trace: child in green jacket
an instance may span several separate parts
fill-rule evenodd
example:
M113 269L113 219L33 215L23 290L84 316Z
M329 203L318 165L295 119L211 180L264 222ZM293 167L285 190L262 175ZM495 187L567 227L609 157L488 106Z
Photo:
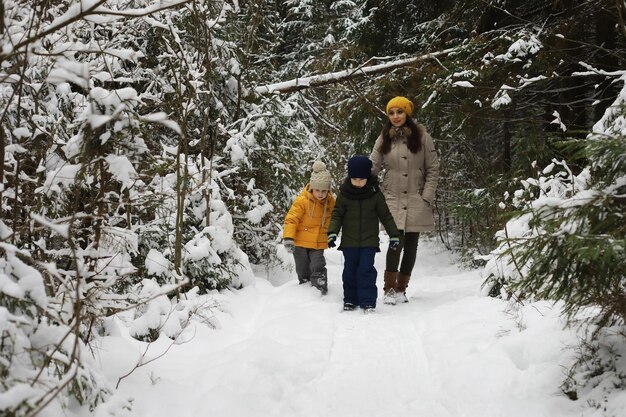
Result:
M343 251L345 263L342 276L344 293L344 310L354 310L358 305L367 313L375 311L377 292L376 282L377 272L374 266L375 253L379 251L379 220L382 224L390 237L389 249L394 250L399 246L399 233L384 197L378 186L377 178L371 175L372 163L366 156L354 156L348 162L348 176L340 188L328 230L328 246L334 248L338 233L342 233L341 243L338 249Z

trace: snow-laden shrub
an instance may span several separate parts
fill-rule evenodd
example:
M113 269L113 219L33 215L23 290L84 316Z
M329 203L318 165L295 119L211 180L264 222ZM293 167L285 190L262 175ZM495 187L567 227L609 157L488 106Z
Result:
M285 215L293 201L294 193L298 193L308 180L307 174L313 162L323 151L314 133L310 132L303 120L311 117L296 100L271 97L261 99L261 104L251 104L246 109L246 115L236 122L236 126L222 126L221 134L226 138L225 157L215 166L232 166L230 174L216 176L222 198L229 206L236 232L234 238L239 246L250 258L253 263L269 265L277 261L275 253Z
M522 187L506 200L519 211L497 235L499 245L490 255L485 271L487 278L485 290L493 295L500 293L521 298L529 297L564 301L564 313L569 320L575 320L577 313L583 309L591 311L586 317L600 327L626 324L626 226L624 222L626 183L626 86L587 138L584 150L591 165L575 175L564 161L554 161L536 177L521 182Z
M579 310L590 307L594 309L593 320L601 326L617 323L626 323L626 282L624 274L626 263L624 258L625 230L623 223L623 199L624 177L608 186L591 180L590 172L587 168L577 175L572 174L565 162L554 163L545 169L539 178L522 181L523 187L512 196L511 203L520 210L517 215L506 223L505 228L496 235L499 245L492 253L484 270L487 277L485 290L493 295L513 295L520 299L527 297L554 300L563 300L565 304L564 311L568 318L574 319ZM608 142L592 144L607 150L605 145L612 146ZM555 173L552 169L557 166L562 168ZM622 152L626 152L622 143Z
M81 324L84 317L77 301L65 300L61 297L48 297L46 286L63 278L52 269L46 270L48 266L35 262L27 252L7 243L1 243L0 248L0 353L0 411L1 415L22 416L35 415L47 406L49 411L61 414L68 398L73 397L78 404L92 410L108 399L113 391L100 372L84 339L86 328ZM2 229L7 230L3 223ZM64 399L57 401L57 397Z
M162 284L184 283L190 287L197 286L203 293L213 289L221 289L231 286L238 287L248 281L239 277L237 271L244 271L250 268L247 258L241 251L234 239L234 225L229 206L222 200L222 196L230 194L224 188L222 177L227 176L229 171L217 159L211 164L207 161L202 162L198 157L190 155L186 160L180 157L180 164L186 168L186 197L183 202L183 218L181 244L181 258L179 270L177 270L175 256L177 221L176 216L179 193L176 174L156 175L148 186L153 196L158 196L158 201L153 202L142 217L144 221L136 226L139 242L137 263L141 266L136 275L136 281L141 281L142 277L148 277Z
M498 295L498 291L506 297L515 292L513 288L527 277L533 264L532 259L528 262L521 262L520 258L527 248L532 247L535 241L548 233L547 226L548 221L561 218L557 210L569 196L576 195L587 190L589 179L589 171L585 170L575 177L565 162L555 160L534 178L530 178L520 181L521 188L517 190L511 195L506 192L504 202L500 203L500 207L504 209L507 203L518 213L506 223L504 229L496 232L497 247L486 257L487 261L484 272L487 278L485 289L492 295ZM519 294L519 296L532 296L532 294Z
M626 368L623 359L626 342L626 223L624 219L626 204L626 87L618 98L588 135L584 150L591 165L575 175L564 161L554 161L536 177L521 181L522 187L511 196L507 196L501 206L508 204L519 210L497 235L498 246L489 256L484 272L487 278L484 285L485 292L493 296L510 297L522 302L526 299L544 299L563 302L563 312L568 324L579 324L585 327L586 333L581 340L577 362L571 367L561 389L572 400L584 400L607 416L619 416L619 409L607 409L605 404L613 404L612 398L626 387Z
M626 365L623 360L626 356L626 332L623 326L615 326L602 329L594 336L585 335L576 348L577 360L568 370L565 381L561 385L561 391L571 399L586 403L591 407L597 409L603 417L620 417L623 413L620 398L626 389Z
M188 282L209 288L243 285L251 276L248 259L235 243L228 189L219 187L219 179L236 172L228 164L218 165L224 147L216 140L217 119L232 117L225 105L238 93L233 87L233 74L237 72L235 45L221 40L217 33L231 9L228 3L196 2L192 9L183 1L173 4L151 1L140 7L134 0L95 1L61 0L53 3L3 2L3 28L0 37L3 72L0 94L3 171L0 186L0 318L2 328L0 362L0 415L33 415L45 408L49 415L71 414L70 407L101 415L123 415L129 404L103 406L111 390L103 383L97 366L90 362L91 346L103 328L103 320L121 312L133 312L139 338L146 328L176 338L192 310L169 299ZM162 319L172 308L171 321ZM199 33L207 42L198 43Z

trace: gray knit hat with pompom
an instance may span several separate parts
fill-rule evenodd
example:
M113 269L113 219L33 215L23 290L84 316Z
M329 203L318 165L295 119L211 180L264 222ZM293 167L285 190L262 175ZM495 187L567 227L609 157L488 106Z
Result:
M326 169L326 165L321 161L314 161L312 168L312 172L310 180L310 189L327 190L331 190L331 180L332 180L330 172Z

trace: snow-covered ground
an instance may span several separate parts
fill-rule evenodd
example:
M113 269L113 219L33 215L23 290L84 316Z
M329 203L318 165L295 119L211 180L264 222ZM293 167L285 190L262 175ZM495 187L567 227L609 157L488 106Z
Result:
M205 314L216 329L194 320L184 336L185 342L173 345L164 337L150 346L146 358L155 357L169 349L165 355L136 370L119 383L120 392L134 399L133 415L144 417L248 417L256 416L315 417L501 417L556 417L590 415L582 411L584 404L568 400L559 390L566 368L571 365L577 340L573 330L563 330L557 310L547 303L536 303L512 309L506 302L480 295L480 271L461 269L451 254L432 241L421 241L413 278L407 292L411 303L394 306L382 305L382 272L384 268L384 252L377 255L379 302L376 313L367 315L360 311L342 312L342 254L334 249L326 252L329 274L329 294L323 297L312 287L298 285L295 273L284 271L258 271L255 284L238 291L215 294L211 297L218 305ZM112 384L133 368L146 345L127 337L126 326L111 324L112 335L104 338L99 350L99 359Z

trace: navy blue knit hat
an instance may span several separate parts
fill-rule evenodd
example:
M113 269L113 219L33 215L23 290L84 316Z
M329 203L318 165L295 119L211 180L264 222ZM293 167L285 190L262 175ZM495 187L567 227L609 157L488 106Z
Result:
M371 176L372 162L368 157L364 156L353 156L348 162L348 174L349 178L357 178L366 179Z

